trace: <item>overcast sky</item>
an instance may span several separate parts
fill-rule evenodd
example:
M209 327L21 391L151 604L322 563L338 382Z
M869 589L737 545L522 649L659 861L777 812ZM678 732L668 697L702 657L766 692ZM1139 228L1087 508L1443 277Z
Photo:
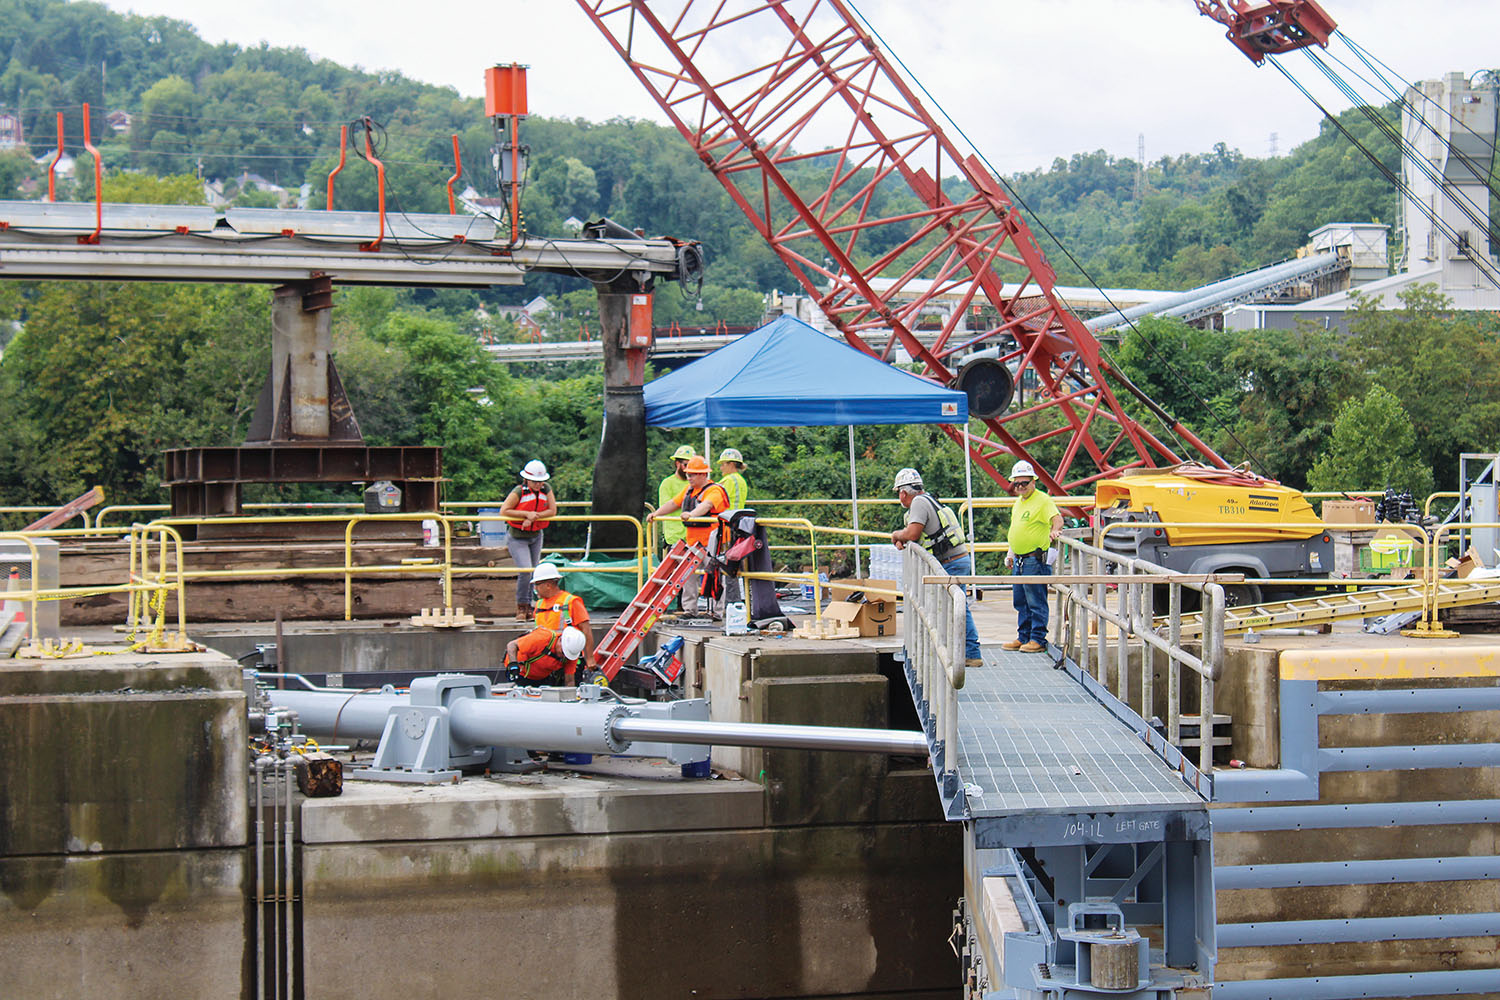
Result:
M1055 157L1101 149L1133 159L1142 133L1148 158L1208 150L1221 141L1255 158L1268 155L1273 132L1281 154L1316 134L1320 114L1275 68L1256 68L1187 0L858 0L855 4L932 94L1002 172L1046 167ZM624 116L665 119L572 0L267 0L234 4L184 0L104 0L113 9L188 21L209 41L303 47L314 55L370 70L389 69L472 96L482 93L482 68L514 61L529 65L530 109L534 114L595 120ZM1492 0L1437 0L1421 6L1405 0L1322 0L1346 35L1410 81L1500 65L1500 4ZM1309 85L1318 74L1300 53L1283 63ZM1349 103L1324 83L1317 91L1331 108L1342 109ZM1354 65L1351 49L1336 43L1334 53Z

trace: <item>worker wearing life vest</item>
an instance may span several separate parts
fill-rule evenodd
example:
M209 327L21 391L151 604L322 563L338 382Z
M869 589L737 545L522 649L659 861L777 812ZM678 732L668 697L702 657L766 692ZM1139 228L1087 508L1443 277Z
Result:
M585 639L585 661L591 661L594 643L587 609L582 599L564 590L561 585L561 574L557 566L551 563L543 563L536 570L533 577L537 600L534 612L534 621L537 627L558 631L569 627L577 629Z
M667 506L688 484L686 469L687 462L696 454L692 446L683 444L672 453L674 472L659 482L657 508ZM678 519L663 520L660 529L661 537L666 548L670 549L676 542L684 540L686 536L686 527Z
M544 530L558 511L555 495L549 484L550 475L545 465L540 460L532 460L520 471L522 482L511 490L501 507L501 513L507 516L507 547L516 566L523 571L517 577L517 620L529 620L533 610L532 569L540 562Z
M925 492L920 472L906 467L897 473L894 484L896 494L906 512L904 526L891 534L892 542L900 550L910 543L915 543L929 550L949 576L967 576L973 573L972 557L960 524L953 511ZM966 601L965 616L965 654L967 667L982 666L982 652L973 618Z
M563 671L562 681L567 685L575 683L578 665L585 646L584 636L578 629L569 627L558 630L539 627L507 643L505 665L516 683L521 686L538 686L556 678L558 671Z
M719 465L721 476L718 482L724 489L728 498L729 510L733 511L745 508L748 500L748 484L743 474L747 465L739 449L725 448L719 457Z
M695 454L687 463L688 486L673 499L648 515L648 520L662 519L681 510L681 522L686 525L686 540L688 544L702 546L711 552L718 529L718 517L729 509L728 497L723 487L711 481L708 460ZM702 585L693 586L691 578L682 589L682 606L684 611L696 612Z

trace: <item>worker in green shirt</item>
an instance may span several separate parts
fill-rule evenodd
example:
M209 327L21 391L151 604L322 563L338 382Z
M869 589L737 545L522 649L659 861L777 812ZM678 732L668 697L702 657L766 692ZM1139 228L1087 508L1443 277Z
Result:
M728 510L733 511L746 508L748 496L748 484L742 473L747 464L739 450L731 448L725 448L719 457L721 477L718 483L726 492L729 502Z
M1007 538L1009 550L1005 562L1015 576L1051 576L1051 561L1048 557L1052 545L1060 536L1063 526L1063 518L1052 497L1036 488L1036 472L1031 463L1023 460L1013 466L1009 479L1018 500L1012 509ZM1003 649L1029 652L1045 651L1048 622L1048 597L1046 584L1021 584L1012 586L1013 604L1017 613L1018 631L1016 640L1001 644Z
M676 449L671 456L674 466L674 472L659 483L657 508L659 509L671 502L688 487L689 481L685 470L688 462L696 453L691 445L683 445ZM686 539L686 527L680 519L673 518L660 521L660 533L665 545L669 550L676 542Z

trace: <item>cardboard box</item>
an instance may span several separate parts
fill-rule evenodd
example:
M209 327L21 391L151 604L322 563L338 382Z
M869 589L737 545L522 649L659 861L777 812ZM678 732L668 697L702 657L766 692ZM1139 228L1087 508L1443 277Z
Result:
M824 611L825 620L831 619L843 627L857 629L860 637L890 636L896 633L896 620L894 612L894 602L886 599L868 600L860 601L835 601L830 603Z
M1372 500L1365 499L1357 500L1325 500L1322 504L1322 520L1331 524L1375 524L1375 506Z
M829 594L831 599L837 601L859 600L865 597L872 587L875 592L868 593L869 599L893 601L897 599L895 595L899 592L900 586L898 581L879 579L848 578L835 580L823 585L822 589Z

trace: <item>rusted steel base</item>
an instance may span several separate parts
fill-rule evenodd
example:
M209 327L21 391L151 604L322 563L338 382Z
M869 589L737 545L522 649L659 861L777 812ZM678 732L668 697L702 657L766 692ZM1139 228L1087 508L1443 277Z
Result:
M401 512L437 511L442 477L442 448L426 446L373 447L360 444L277 444L171 449L164 453L165 470L164 485L171 489L171 515L181 517L230 516L241 514L242 488L246 483L357 482L368 483L387 479L402 490Z
M295 771L300 792L309 797L329 797L341 795L342 790L342 763L327 752L313 752L299 755L294 762Z

